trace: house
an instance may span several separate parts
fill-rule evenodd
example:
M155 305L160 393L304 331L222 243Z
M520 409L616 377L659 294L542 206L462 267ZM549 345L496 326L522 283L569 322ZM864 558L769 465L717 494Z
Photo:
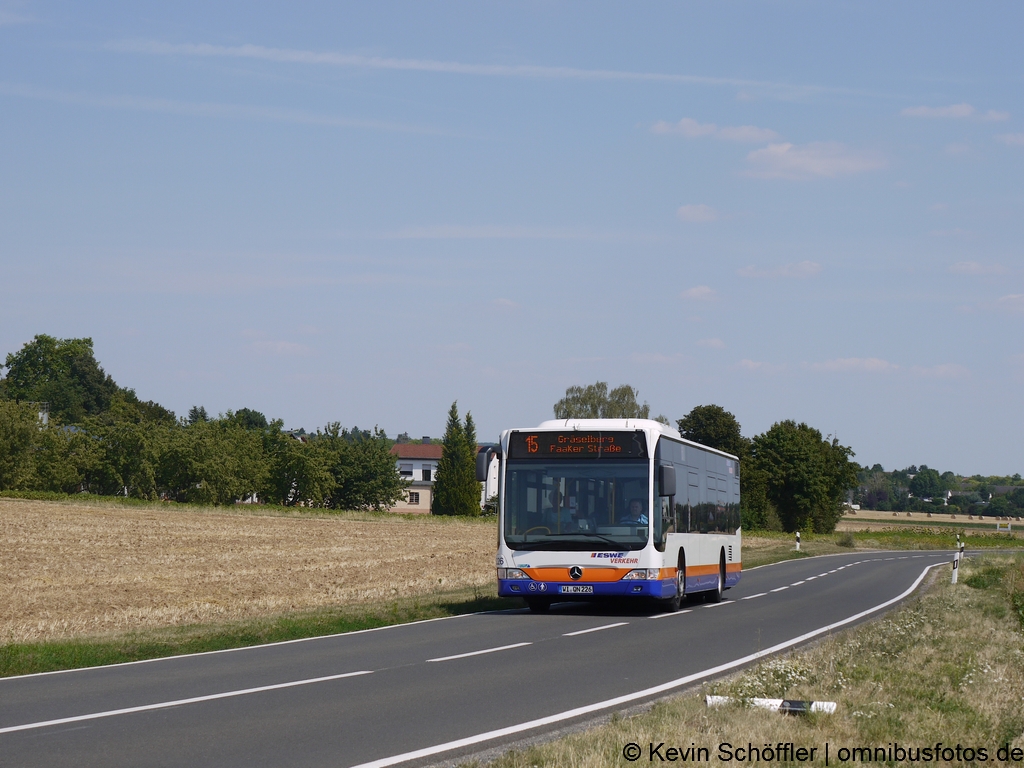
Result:
M389 511L403 513L430 513L431 507L433 482L442 453L442 446L430 443L430 437L424 437L420 443L399 443L392 447L391 454L395 456L396 466L401 477L411 482L404 499L399 502Z
M392 446L391 453L395 458L397 470L402 478L411 482L406 492L406 497L388 511L401 513L419 513L429 514L431 510L433 484L436 479L436 471L442 455L443 446L431 444L429 437L424 437L420 443L402 443ZM498 455L493 451L497 446L490 444L477 447L478 453L492 449L491 460L487 468L487 479L481 486L481 507L485 506L487 500L497 493L498 475Z

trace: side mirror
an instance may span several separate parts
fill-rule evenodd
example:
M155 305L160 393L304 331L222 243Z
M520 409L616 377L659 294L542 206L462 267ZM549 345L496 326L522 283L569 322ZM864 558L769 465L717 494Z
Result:
M662 497L672 496L676 496L676 474L674 465L660 465L658 468L658 495Z
M479 482L486 482L491 459L495 455L494 451L490 449L479 451L476 458L476 480Z

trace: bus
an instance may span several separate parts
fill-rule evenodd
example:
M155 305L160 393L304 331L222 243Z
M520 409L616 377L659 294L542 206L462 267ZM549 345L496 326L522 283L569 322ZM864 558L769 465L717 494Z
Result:
M673 612L687 596L699 595L719 603L724 591L736 585L741 577L741 550L739 461L736 456L683 439L676 429L646 418L543 421L537 428L504 430L497 446L481 450L477 458L478 479L486 476L497 459L499 533L496 563L499 596L522 597L533 612L545 612L554 601L653 598Z

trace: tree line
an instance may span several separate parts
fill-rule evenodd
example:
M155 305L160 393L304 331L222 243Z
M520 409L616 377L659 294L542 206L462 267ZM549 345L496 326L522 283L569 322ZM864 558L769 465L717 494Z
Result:
M91 339L58 339L41 334L5 359L6 376L0 380L0 490L78 492L205 504L228 504L248 499L289 506L302 505L337 509L388 509L403 496L407 483L398 475L390 449L393 443L382 430L345 429L334 422L313 433L283 431L283 422L246 408L211 419L201 406L192 407L187 418L177 419L173 412L152 401L141 401L133 390L119 387L95 360ZM44 402L49 409L46 424L39 423Z
M745 529L832 532L842 516L847 495L857 484L858 465L852 461L853 450L806 424L789 420L779 421L763 434L750 438L744 437L736 417L719 405L698 405L675 423L684 438L735 455L740 459L741 509L742 524ZM609 391L605 382L584 387L571 387L554 407L556 418L649 418L648 403L639 404L637 390L625 384ZM663 417L657 418L664 423L670 423Z
M868 509L899 512L912 511L953 514L981 515L999 517L1016 517L1024 515L1024 481L1019 474L1006 477L976 475L969 477L960 476L950 471L941 472L926 465L913 465L901 470L886 471L879 463L858 472L858 485L854 494L854 502Z

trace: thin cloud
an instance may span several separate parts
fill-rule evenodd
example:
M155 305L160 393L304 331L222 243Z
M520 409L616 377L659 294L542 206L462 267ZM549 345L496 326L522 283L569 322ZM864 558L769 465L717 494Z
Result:
M1024 133L1013 133L1011 134L1003 134L996 136L997 140L1009 146L1024 146Z
M398 132L452 135L438 130L424 127L386 122L324 115L294 110L285 110L236 104L200 102L184 102L165 99L59 91L17 84L0 83L0 94L56 103L147 112L194 116L291 123L343 128L358 128Z
M634 353L629 357L632 363L646 365L662 365L679 363L682 359L680 355L666 355L659 353Z
M304 356L312 353L312 349L305 345L291 342L281 341L268 341L256 341L248 345L250 349L262 353L283 356Z
M788 264L773 268L767 269L758 268L752 265L738 270L738 276L749 278L805 278L812 277L820 273L822 269L821 265L812 261L806 260L801 262Z
M684 221L696 223L704 223L716 221L719 217L718 211L711 207L705 204L692 204L681 206L677 211L676 216L680 219Z
M0 10L0 27L7 26L30 23L34 21L32 17L21 15L5 10Z
M961 119L972 118L983 121L1001 121L1009 119L1009 113L995 110L988 110L984 113L978 114L976 109L970 104L964 103L940 107L918 106L905 108L901 112L901 116L935 119Z
M785 369L785 365L774 364L761 361L756 361L749 359L742 359L737 363L735 367L741 370L758 373L771 374L777 373Z
M490 225L469 226L452 225L435 225L437 226L416 227L390 232L363 235L369 239L386 240L566 240L599 241L644 239L646 236L635 233L598 231L569 228Z
M681 297L688 300L705 301L717 299L717 293L711 288L705 285L701 285L686 290L681 293Z
M652 127L652 132L658 134L670 134L681 135L687 138L697 138L709 136L724 140L749 143L760 143L777 139L779 135L773 130L750 126L727 126L719 127L713 123L702 124L691 118L682 118L678 123L672 124L662 121L656 122Z
M751 167L745 175L761 178L780 178L794 180L806 180L818 178L834 178L839 176L856 174L885 167L886 163L883 157L875 151L849 149L844 144L836 142L815 142L800 146L789 143L771 144L766 148L755 150L748 154L747 159Z
M837 373L850 372L884 373L896 370L898 366L880 358L840 358L818 363L813 363L808 366L812 371Z
M996 307L1001 310L1016 313L1024 313L1024 294L1011 294L999 298L996 302Z
M1003 274L1007 271L1005 267L999 264L983 264L972 261L962 261L954 264L949 267L949 271L956 274L982 276Z
M965 103L958 104L941 107L918 106L904 108L900 114L907 117L938 118L968 118L975 114L975 109L972 105Z
M848 89L732 78L650 72L643 72L534 65L471 64L461 62L387 57L266 47L257 45L224 46L201 43L174 44L148 40L129 40L109 43L104 47L109 50L140 54L253 59L282 63L292 63L362 69L421 72L480 76L627 82L640 81L718 86L758 88L794 95L817 93L855 93Z
M502 309L511 310L517 310L522 306L519 304L511 300L504 298L498 298L493 300L492 304Z
M970 370L962 365L950 363L945 363L932 366L923 367L921 366L914 366L910 368L911 372L916 375L928 378L951 379L960 379L969 377L971 374Z
M697 340L697 344L702 347L714 349L724 349L726 346L724 342L719 338L709 338L705 339Z

